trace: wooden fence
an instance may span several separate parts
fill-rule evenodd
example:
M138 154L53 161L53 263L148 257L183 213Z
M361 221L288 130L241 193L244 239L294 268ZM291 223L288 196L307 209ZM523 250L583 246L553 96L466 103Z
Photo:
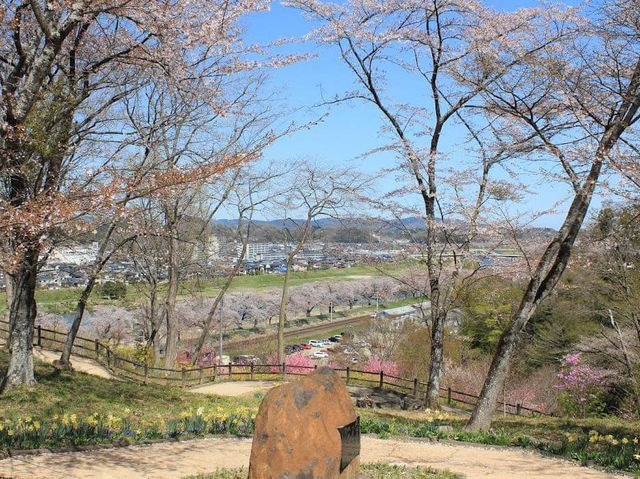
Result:
M117 378L145 384L166 385L188 388L213 382L259 380L285 380L289 377L309 374L318 367L297 366L282 364L239 364L215 365L200 367L162 368L131 360L118 355L107 345L98 340L77 336L72 351L72 355L95 360ZM343 378L347 385L358 385L389 389L419 398L426 397L427 384L415 378L411 379L403 378L387 374L383 371L373 372L346 367L333 369ZM66 342L67 333L44 328L39 325L34 328L34 346L48 350L61 352ZM447 388L441 388L440 395L448 404L462 404L474 406L478 398L476 395ZM511 415L540 415L551 416L551 414L517 404L499 402L496 411ZM9 327L8 321L0 320L0 335L8 337Z

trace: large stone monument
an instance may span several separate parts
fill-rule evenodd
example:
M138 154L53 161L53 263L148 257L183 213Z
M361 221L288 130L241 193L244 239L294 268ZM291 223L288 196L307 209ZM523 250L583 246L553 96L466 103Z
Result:
M252 446L249 470L249 479L302 479L341 478L354 479L358 477L360 444L359 422L345 385L337 374L330 368L320 368L314 373L299 380L274 388L267 393L259 409Z

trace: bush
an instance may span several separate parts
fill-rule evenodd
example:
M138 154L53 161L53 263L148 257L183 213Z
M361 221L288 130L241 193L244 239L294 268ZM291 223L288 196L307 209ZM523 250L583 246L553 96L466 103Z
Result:
M101 290L101 295L104 297L112 300L116 300L125 298L127 290L126 284L119 282L111 281L107 281L102 285Z
M559 403L561 410L567 415L574 417L585 417L589 415L600 415L604 410L606 405L602 398L605 391L601 388L605 385L605 373L582 362L580 353L568 354L563 360L562 365L563 369L557 376L559 381L556 386L561 392Z

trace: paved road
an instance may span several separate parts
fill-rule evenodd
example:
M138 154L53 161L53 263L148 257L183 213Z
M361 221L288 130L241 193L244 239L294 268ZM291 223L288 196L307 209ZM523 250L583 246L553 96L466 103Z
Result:
M212 472L219 467L230 468L247 467L251 445L250 439L224 438L213 438L173 443L159 443L154 445L71 453L16 457L0 461L0 476L18 479L37 478L105 478L129 479L146 478L162 479L179 478L194 474ZM516 478L581 479L612 478L617 476L579 466L564 460L547 458L526 450L481 447L406 440L385 440L364 436L362 440L362 452L361 459L363 463L379 462L430 466L439 469L448 469L472 479L509 479Z

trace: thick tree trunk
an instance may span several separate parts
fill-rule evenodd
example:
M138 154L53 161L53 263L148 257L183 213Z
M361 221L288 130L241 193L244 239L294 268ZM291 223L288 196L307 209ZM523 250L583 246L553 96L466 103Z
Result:
M12 298L9 315L10 331L9 349L11 355L8 369L2 384L2 390L25 384L30 386L35 384L33 356L33 335L34 323L37 312L35 297L37 270L37 265L39 254L38 249L27 249L17 272L10 275Z
M425 406L431 409L439 409L439 394L441 381L444 365L444 339L446 315L441 315L436 313L432 320L431 342L430 361L430 367Z
M596 155L589 174L584 184L576 194L561 228L542 256L524 294L521 302L507 330L502 334L479 399L471 418L466 427L470 430L488 430L491 424L493 412L497 403L498 396L503 387L510 363L518 346L520 334L542 300L551 293L560 279L567 265L574 244L588 210L601 170L604 159L610 149L602 147Z
M165 304L166 332L165 365L168 369L176 364L178 349L178 327L175 309L176 300L178 289L178 279L177 240L172 231L169 243L169 260L168 289L167 298Z

